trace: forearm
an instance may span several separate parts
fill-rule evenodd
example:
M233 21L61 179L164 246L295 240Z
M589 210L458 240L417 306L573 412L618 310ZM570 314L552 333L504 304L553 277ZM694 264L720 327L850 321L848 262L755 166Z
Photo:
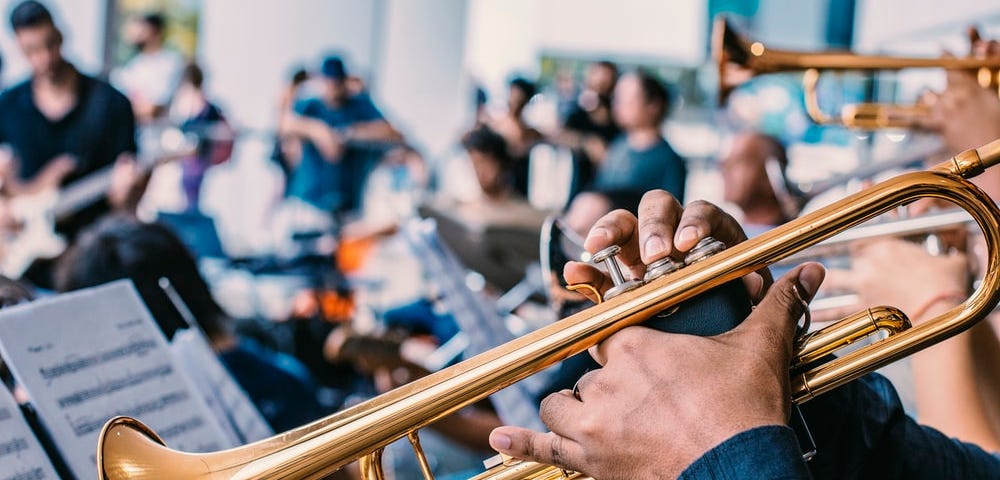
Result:
M354 124L350 128L346 130L346 136L349 141L376 142L403 142L403 136L387 122L383 120L367 122Z
M279 133L284 137L290 136L299 138L312 144L323 158L332 162L338 161L342 151L342 145L339 138L327 124L319 120L289 113L279 125Z
M977 381L982 369L991 370L986 362L979 361L973 346L975 337L993 335L988 323L981 323L968 331L914 355L912 362L918 417L921 423L934 428L949 436L978 445L988 451L1000 451L1000 440L992 427L990 411L995 408L986 403L985 395ZM950 309L955 304L948 302L939 302L917 321L929 319Z

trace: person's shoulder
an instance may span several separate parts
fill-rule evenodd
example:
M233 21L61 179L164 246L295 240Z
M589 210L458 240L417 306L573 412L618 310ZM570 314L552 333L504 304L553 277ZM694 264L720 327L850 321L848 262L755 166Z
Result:
M365 92L361 92L350 96L347 100L348 105L355 108L374 108L374 103L369 93Z
M92 95L97 94L102 98L106 98L109 105L113 107L125 108L131 111L131 104L126 95L106 81L93 77L82 75L85 81L89 82L92 89Z
M17 99L22 98L26 95L30 95L31 87L30 77L29 79L24 80L9 88L0 93L0 105L7 106L12 105Z
M293 106L293 110L300 115L315 115L322 106L322 102L320 99L313 97L307 97L296 100Z
M667 139L661 136L659 141L654 147L655 149L672 158L681 159L681 157L667 140Z

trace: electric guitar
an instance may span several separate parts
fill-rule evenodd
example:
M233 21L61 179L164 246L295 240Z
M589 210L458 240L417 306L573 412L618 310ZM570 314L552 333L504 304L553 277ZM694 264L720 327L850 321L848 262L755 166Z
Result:
M56 226L87 207L106 197L112 184L113 165L108 165L59 189L47 189L31 193L18 195L8 199L8 208L18 228L0 241L0 274L12 278L20 278L36 260L56 258L67 249L67 242L56 230ZM197 139L184 136L184 140L175 147L158 152L155 156L141 155L136 158L138 177L147 179L157 166L196 154Z

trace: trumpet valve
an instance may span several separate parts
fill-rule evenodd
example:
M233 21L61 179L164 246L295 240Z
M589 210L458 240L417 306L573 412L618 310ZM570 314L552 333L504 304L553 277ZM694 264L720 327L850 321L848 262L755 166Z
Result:
M673 259L669 257L664 258L650 263L647 268L644 278L644 282L649 282L655 279L678 270L684 267L685 263Z
M685 257L685 264L690 265L706 259L715 254L725 250L726 246L724 243L711 237L706 237L699 241L696 245Z
M621 294L639 287L643 284L641 280L631 279L626 280L618 263L616 257L621 252L621 247L617 245L612 245L594 254L591 261L595 264L599 264L603 263L613 283L613 287L607 290L603 297L605 301Z

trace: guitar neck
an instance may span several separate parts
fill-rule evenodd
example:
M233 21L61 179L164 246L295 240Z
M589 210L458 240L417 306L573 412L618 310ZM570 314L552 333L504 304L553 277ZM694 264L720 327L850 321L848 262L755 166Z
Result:
M57 222L64 220L104 197L111 187L113 166L109 165L77 180L60 191L59 198L52 210L52 215Z

